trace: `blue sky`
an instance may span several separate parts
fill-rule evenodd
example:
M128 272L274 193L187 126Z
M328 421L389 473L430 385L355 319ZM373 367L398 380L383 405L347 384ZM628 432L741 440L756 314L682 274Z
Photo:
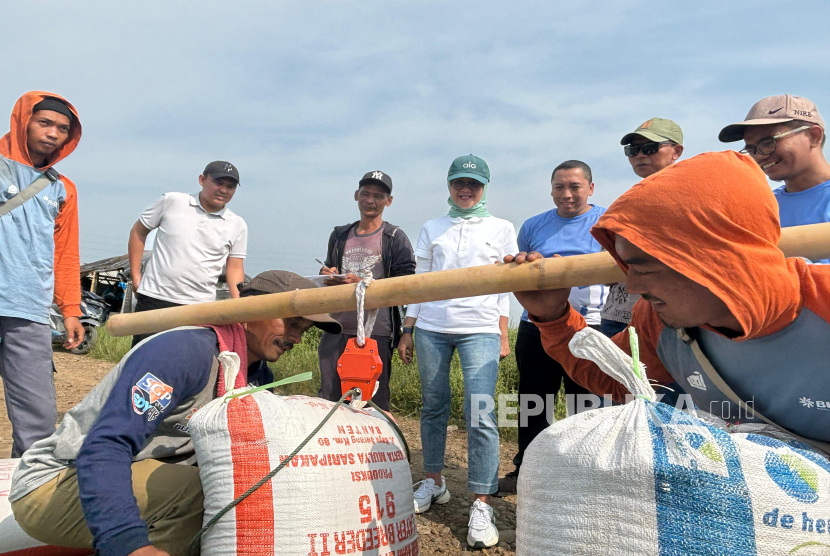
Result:
M549 173L559 162L577 157L594 168L596 204L606 206L637 181L619 146L619 138L653 115L677 120L685 132L686 156L726 148L715 136L724 125L742 120L752 103L765 96L787 92L811 98L826 115L830 114L830 39L820 23L830 21L830 2L661 2L632 0L627 2L273 2L18 2L4 7L3 78L0 82L0 107L9 113L16 99L28 89L50 90L64 95L78 107L85 130L78 150L58 167L79 185L82 262L125 253L128 231L142 210L165 191L197 191L197 175L210 160L227 159L239 167L243 184L230 206L249 223L248 274L275 267L316 274L332 227L358 218L352 194L363 172L379 169L393 176L396 191L386 219L403 227L414 243L422 222L446 213L446 171L454 157L471 152L485 159L493 172L488 204L490 212L520 225L527 218L551 207Z

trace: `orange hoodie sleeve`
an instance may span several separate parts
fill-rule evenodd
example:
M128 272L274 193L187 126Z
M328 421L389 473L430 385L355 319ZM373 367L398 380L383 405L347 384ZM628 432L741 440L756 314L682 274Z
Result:
M804 306L811 311L830 324L830 265L824 264L807 264L803 259L789 258L786 263L799 275Z
M54 301L59 307L64 317L80 317L82 313L80 307L81 297L79 243L79 227L78 218L77 195L75 184L65 176L61 176L61 180L64 184L66 191L66 197L55 220L54 241L55 246L54 259Z
M597 395L611 394L616 402L625 403L625 396L630 393L623 385L606 374L593 362L575 357L570 351L568 344L577 331L587 327L584 318L572 308L569 312L559 320L545 323L534 323L539 327L543 346L548 355L561 364L567 373L574 381ZM646 367L648 378L660 384L668 384L674 381L656 354L657 343L664 326L647 302L642 299L635 304L630 326L636 328L640 344L640 360ZM612 338L613 342L627 354L631 355L629 330L626 329Z

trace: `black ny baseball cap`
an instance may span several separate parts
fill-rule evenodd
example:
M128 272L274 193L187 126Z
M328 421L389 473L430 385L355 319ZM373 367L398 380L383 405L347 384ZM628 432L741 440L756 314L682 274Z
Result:
M386 188L391 195L393 186L391 177L380 171L370 171L365 174L359 182L359 186L366 185L372 183L376 183Z
M278 293L282 293L297 290L314 288L318 287L315 283L293 272L278 270L269 270L261 273L256 276L246 285L239 284L240 297ZM313 321L316 327L326 332L338 335L341 331L341 324L328 314L315 314L313 315L301 315L307 319Z
M229 177L233 179L240 185L240 180L238 171L236 167L227 161L214 161L207 165L204 170L203 175L210 175L212 178L217 179L225 177Z

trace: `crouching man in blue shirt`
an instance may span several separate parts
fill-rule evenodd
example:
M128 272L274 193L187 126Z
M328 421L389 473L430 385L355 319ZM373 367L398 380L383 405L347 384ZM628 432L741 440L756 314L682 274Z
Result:
M327 314L208 327L182 327L153 336L139 343L79 404L67 412L57 432L27 449L13 477L10 499L16 521L31 537L51 545L94 549L101 556L185 556L189 543L203 524L203 495L194 450L188 431L188 421L202 406L225 393L224 372L232 372L235 365L226 352L236 352L241 362L234 387L269 384L273 376L266 363L275 361L302 339L303 333L314 325L333 334L340 333L340 325ZM287 271L268 271L260 274L239 292L242 297L316 287L312 282Z

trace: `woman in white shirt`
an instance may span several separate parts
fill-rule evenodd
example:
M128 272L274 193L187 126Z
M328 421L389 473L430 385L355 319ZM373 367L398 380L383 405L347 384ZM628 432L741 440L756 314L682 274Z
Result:
M426 479L416 484L415 511L422 514L433 503L444 504L451 498L442 473L451 400L449 376L451 360L454 350L458 351L464 378L464 407L468 440L468 489L477 495L470 514L467 544L477 548L491 547L498 543L498 532L489 498L498 490L499 436L493 408L499 360L510 353L507 332L509 309L508 293L463 298L412 305L407 310L403 336L398 347L400 358L409 364L417 343L418 363L422 392L421 433ZM492 264L518 251L515 231L511 222L491 216L486 210L486 195L490 174L487 164L478 157L468 155L457 158L452 164L447 178L450 195L448 215L427 222L421 229L416 249L416 273Z

